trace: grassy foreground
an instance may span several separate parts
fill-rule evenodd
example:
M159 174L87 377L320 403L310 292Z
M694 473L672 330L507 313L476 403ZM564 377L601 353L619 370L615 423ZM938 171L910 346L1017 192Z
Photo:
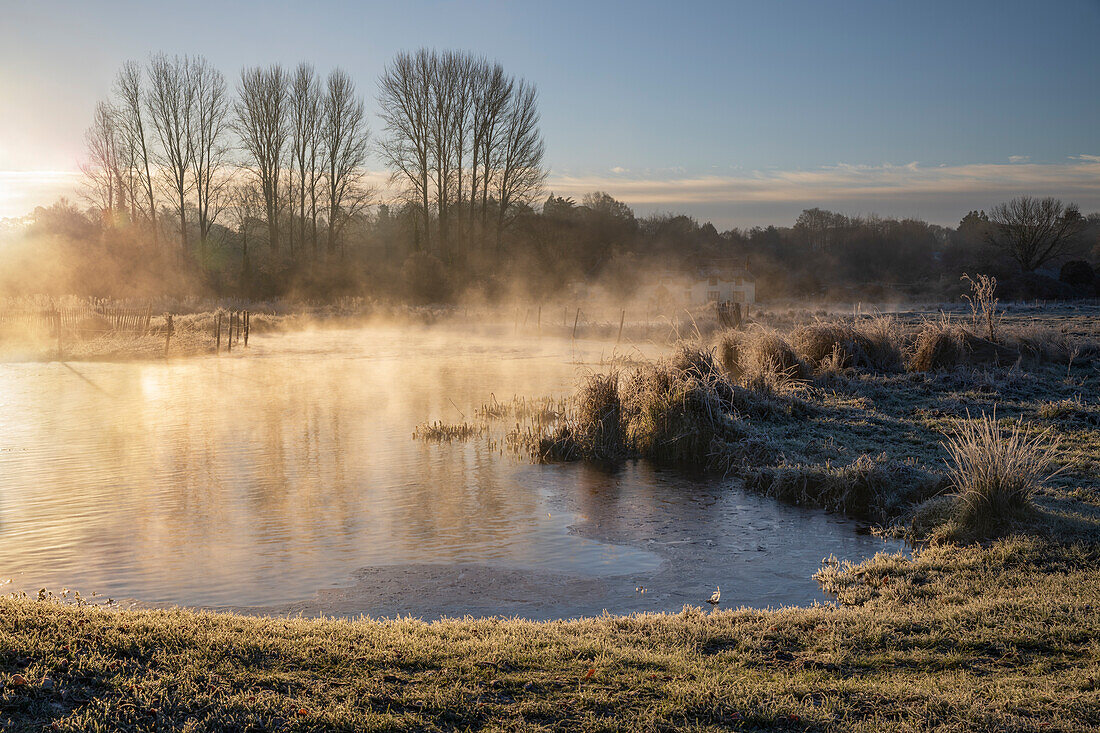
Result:
M921 550L911 559L887 554L853 567L826 563L818 580L838 594L842 605L773 611L685 609L683 613L539 623L495 619L359 621L273 619L177 611L112 611L28 600L0 600L0 726L7 730L453 730L477 729L562 730L758 729L815 730L1083 730L1100 726L1100 548L1019 535L981 546L942 545Z

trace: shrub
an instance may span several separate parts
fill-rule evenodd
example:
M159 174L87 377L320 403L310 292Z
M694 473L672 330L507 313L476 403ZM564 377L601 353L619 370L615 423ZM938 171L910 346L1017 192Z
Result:
M1059 277L1060 281L1076 287L1083 287L1087 288L1092 286L1095 280L1095 272L1089 263L1081 260L1072 260L1063 264L1060 270Z
M402 267L402 276L409 298L420 303L444 303L450 301L451 293L444 264L437 257L423 252L415 252L406 259Z

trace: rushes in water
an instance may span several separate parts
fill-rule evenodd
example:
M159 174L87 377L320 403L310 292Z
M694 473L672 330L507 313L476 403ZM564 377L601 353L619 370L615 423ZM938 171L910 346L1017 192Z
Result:
M481 425L473 425L466 422L451 424L438 421L427 423L417 426L413 434L414 439L439 442L464 441L484 435L485 427Z
M1046 430L1029 437L1022 419L1016 421L1004 435L993 416L984 415L976 420L968 420L955 429L944 444L949 454L949 477L957 492L960 525L967 528L985 530L1026 513L1040 482L1052 476L1050 458L1057 445Z

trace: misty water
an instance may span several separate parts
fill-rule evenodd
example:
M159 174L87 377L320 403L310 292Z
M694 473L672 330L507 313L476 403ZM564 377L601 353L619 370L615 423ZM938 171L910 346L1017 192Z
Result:
M541 618L649 610L677 611L686 603L699 604L720 584L725 605L779 605L826 600L811 576L827 555L855 561L892 546L857 532L855 522L782 504L741 491L736 481L695 478L633 462L614 472L580 465L538 466L480 440L435 444L411 439L415 426L424 421L473 419L473 410L491 397L566 395L581 377L612 355L614 344L473 333L439 328L371 327L257 336L248 351L164 362L0 363L0 580L3 592L72 589L153 605L181 605L252 611L425 616L491 613Z

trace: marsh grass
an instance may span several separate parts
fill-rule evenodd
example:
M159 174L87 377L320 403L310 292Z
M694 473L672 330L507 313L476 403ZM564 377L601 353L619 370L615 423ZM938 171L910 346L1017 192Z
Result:
M811 368L796 352L782 335L775 331L758 326L746 331L728 329L718 333L714 340L714 349L710 350L712 363L720 368L733 383L745 385L776 385L787 381L806 379L810 374Z
M745 485L749 489L785 502L828 510L885 525L900 516L906 507L926 499L942 490L942 479L921 468L912 460L892 460L884 455L876 457L862 455L849 465L792 465L758 468L745 473Z
M1032 433L1022 419L1017 420L1004 432L993 414L963 421L955 428L943 444L948 454L948 478L957 493L957 520L961 529L986 533L1008 525L1015 520L1026 518L1032 507L1032 500L1042 482L1052 477L1051 461L1058 444L1047 429Z
M434 442L445 442L464 441L480 437L485 433L486 429L484 425L465 422L459 423L445 423L437 421L419 425L414 429L413 439Z
M619 372L590 375L578 390L563 421L544 432L520 426L509 435L511 443L523 446L539 461L587 460L605 462L640 456L660 464L692 470L713 470L727 472L742 464L774 461L777 457L774 445L756 425L759 420L787 420L804 409L802 400L771 388L749 389L733 383L716 359L715 350L694 344L682 344L669 357Z

